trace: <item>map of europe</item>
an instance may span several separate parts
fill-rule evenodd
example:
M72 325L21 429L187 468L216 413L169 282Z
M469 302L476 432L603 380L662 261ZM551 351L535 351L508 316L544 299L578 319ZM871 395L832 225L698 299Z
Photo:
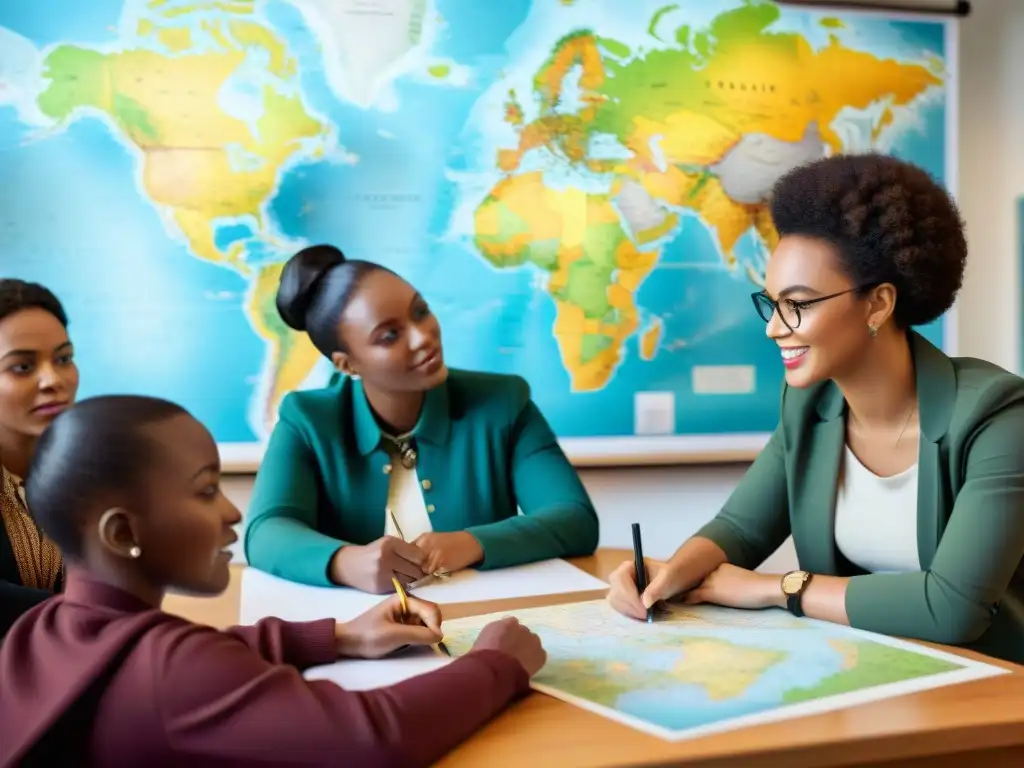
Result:
M873 150L897 153L946 181L949 65L945 23L782 9L767 0L614 3L601 0L126 0L36 0L0 6L0 156L7 180L0 194L0 256L5 274L44 282L66 303L83 376L82 394L137 390L179 401L204 421L221 444L258 445L267 437L286 392L323 383L331 370L305 337L286 329L273 305L282 265L299 247L321 241L395 269L422 291L441 321L449 365L524 375L558 436L572 440L651 434L704 435L771 431L775 425L782 368L750 303L777 237L768 213L768 191L781 173L828 153ZM638 420L635 405L645 392L668 396L658 420ZM942 343L938 322L924 334Z
M806 715L915 691L1000 674L1002 669L894 639L824 622L796 618L782 610L742 611L707 605L667 607L651 625L617 615L604 600L491 614L445 622L445 643L455 657L468 652L483 626L507 615L514 615L540 637L548 656L545 666L533 679L534 688L663 738L682 739L751 724Z

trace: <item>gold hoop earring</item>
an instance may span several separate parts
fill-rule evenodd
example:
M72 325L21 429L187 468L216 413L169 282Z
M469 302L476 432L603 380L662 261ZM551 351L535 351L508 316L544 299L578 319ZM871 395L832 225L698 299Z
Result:
M869 325L868 328L869 334L872 338L876 337L878 332L878 328L877 327L873 325Z
M138 559L141 555L141 549L137 545L131 547L128 552L129 556L133 559Z

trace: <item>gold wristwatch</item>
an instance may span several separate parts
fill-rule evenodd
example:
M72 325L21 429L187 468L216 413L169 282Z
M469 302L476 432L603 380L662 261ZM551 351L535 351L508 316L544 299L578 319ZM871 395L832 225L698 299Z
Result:
M794 616L803 617L802 602L802 594L813 576L808 571L794 570L783 575L781 581L781 589L787 600L787 608Z

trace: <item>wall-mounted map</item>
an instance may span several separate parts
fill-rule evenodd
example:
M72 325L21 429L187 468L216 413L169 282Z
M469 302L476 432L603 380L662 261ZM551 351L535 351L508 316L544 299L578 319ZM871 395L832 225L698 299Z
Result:
M309 242L333 242L348 254L389 264L421 289L442 321L450 365L522 374L572 458L584 462L676 457L758 448L777 421L781 363L749 301L775 240L765 195L782 172L825 153L876 149L901 155L953 185L952 22L786 9L758 0L710 0L680 4L648 0L217 0L37 0L0 6L0 260L3 274L43 281L67 303L83 377L82 395L134 390L182 402L212 429L230 466L256 463L284 393L324 382L329 370L306 339L285 329L272 304L282 262ZM923 330L941 344L941 322Z

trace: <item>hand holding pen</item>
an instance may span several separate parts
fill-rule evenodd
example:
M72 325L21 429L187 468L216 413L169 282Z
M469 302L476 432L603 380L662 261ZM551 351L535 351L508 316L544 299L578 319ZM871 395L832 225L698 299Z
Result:
M639 524L633 524L633 559L624 562L609 575L610 588L606 600L618 613L649 623L653 622L656 611L655 604L663 593L667 598L672 593L664 593L665 583L665 567L647 565L643 552Z

